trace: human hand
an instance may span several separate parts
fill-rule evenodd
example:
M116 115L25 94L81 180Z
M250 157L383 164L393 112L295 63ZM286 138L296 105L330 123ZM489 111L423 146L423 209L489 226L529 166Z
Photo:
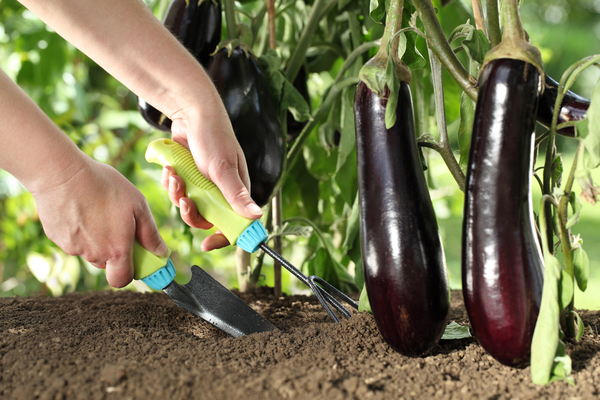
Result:
M208 108L205 104L200 114L194 111L181 112L173 116L172 131L173 139L190 150L200 173L217 185L230 205L236 213L250 219L258 219L262 214L262 209L251 199L249 190L250 184L245 158L234 133L224 107L220 103ZM185 185L182 178L177 175L172 167L164 167L161 180L162 186L167 190L171 201L180 208L181 217L189 226L202 229L208 229L213 226L199 214L193 201L185 196ZM217 231L202 242L201 249L206 251L227 246L229 242L221 232Z
M37 203L39 216L46 234L51 240L69 254L83 257L97 268L106 269L106 277L109 284L117 288L126 286L133 279L133 245L136 238L142 246L160 257L167 257L168 249L160 235L145 198L128 180L112 167L86 158L83 164L71 177L63 177L61 184L46 186L32 192Z

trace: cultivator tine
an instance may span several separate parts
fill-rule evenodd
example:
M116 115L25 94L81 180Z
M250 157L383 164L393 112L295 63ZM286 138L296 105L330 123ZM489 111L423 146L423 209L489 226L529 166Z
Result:
M345 308L330 292L341 298L357 310L359 304L353 300L348 296L323 279L315 275L308 277L295 267L288 261L264 243L261 243L259 246L262 250L279 263L298 279L311 289L327 313L334 322L338 323L339 319L333 310L330 304L341 314L348 320L353 314Z

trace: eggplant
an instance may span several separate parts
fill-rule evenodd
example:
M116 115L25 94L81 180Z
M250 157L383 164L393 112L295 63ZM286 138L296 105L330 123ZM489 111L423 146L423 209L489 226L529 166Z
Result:
M573 92L568 90L563 98L557 124L572 121L579 121L585 118L590 104L590 100ZM545 89L540 99L537 114L537 121L547 127L551 125L556 100L558 93L558 89L559 83L555 80L546 74L545 77ZM557 131L558 134L569 137L575 137L575 132L574 127L567 127Z
M438 342L445 330L449 311L449 291L444 253L428 188L421 165L416 141L411 94L409 84L401 81L396 109L397 121L391 129L385 129L385 111L389 95L389 87L381 98L360 80L355 96L354 103L358 175L361 245L366 289L373 314L384 340L396 351L406 356L418 356L433 348Z
M286 165L286 141L278 117L278 112L272 96L269 83L256 58L248 48L243 45L239 45L232 48L225 47L219 50L212 58L207 71L222 99L232 124L233 130L246 158L251 184L251 197L261 207L267 204L282 182L282 178Z
M164 19L163 24L190 52L202 66L206 68L209 62L211 53L215 51L221 39L222 27L221 4L220 0L173 0L170 4ZM146 121L155 128L170 133L172 121L158 110L149 104L143 99L138 97L138 109Z
M489 62L481 72L467 171L463 223L462 248L462 282L464 299L473 332L480 344L490 355L503 364L511 366L519 366L527 361L541 300L543 280L543 260L534 223L531 190L534 131L541 84L539 70L530 63L513 59L501 58Z

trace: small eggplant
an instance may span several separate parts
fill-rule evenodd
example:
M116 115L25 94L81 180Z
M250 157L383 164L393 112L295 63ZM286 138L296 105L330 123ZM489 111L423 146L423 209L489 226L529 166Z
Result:
M220 0L173 0L170 4L162 24L191 52L201 65L206 68L210 59L210 55L217 47L220 41L222 21ZM138 109L146 121L155 128L170 133L172 121L158 110L149 104L143 99L138 97Z
M532 338L540 306L543 281L543 260L533 220L533 212L530 188L532 173L534 128L541 84L540 74L534 65L518 60L502 58L488 62L481 74L473 128L466 183L462 245L462 281L465 304L474 334L483 348L498 361L508 366L518 366L528 361Z
M562 104L557 123L559 124L571 121L579 121L585 118L590 104L590 100L575 93L569 90L563 98ZM545 79L545 89L540 99L537 114L537 120L542 124L549 127L552 121L555 104L558 93L558 89L559 83L546 74ZM569 137L575 137L575 131L573 127L568 127L557 131L558 134Z
M356 91L354 103L358 172L361 244L366 288L373 315L384 339L393 349L406 356L419 356L436 346L445 329L449 311L449 292L444 254L436 219L420 160L416 141L410 85L401 81L396 110L397 119L395 125L388 130L385 125L385 111L388 100L389 88L381 99L361 80Z
M281 183L286 164L286 143L278 117L277 109L273 99L268 81L255 56L245 46L241 45L230 49L226 47L221 49L212 57L207 71L222 99L232 124L234 132L246 158L251 184L251 197L260 207L267 204Z

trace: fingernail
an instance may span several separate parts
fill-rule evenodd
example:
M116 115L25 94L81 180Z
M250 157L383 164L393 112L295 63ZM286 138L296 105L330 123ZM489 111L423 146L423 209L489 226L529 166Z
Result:
M181 214L188 214L189 212L189 207L187 203L182 199L181 198L179 203L180 207L180 210Z
M179 188L179 184L177 180L172 176L169 179L169 191L174 192L176 192Z
M156 250L158 256L161 257L165 257L167 256L169 251L168 247L165 242L161 240L161 243Z
M256 215L262 215L263 211L262 210L259 206L254 203L251 203L246 206L246 210L250 213Z

